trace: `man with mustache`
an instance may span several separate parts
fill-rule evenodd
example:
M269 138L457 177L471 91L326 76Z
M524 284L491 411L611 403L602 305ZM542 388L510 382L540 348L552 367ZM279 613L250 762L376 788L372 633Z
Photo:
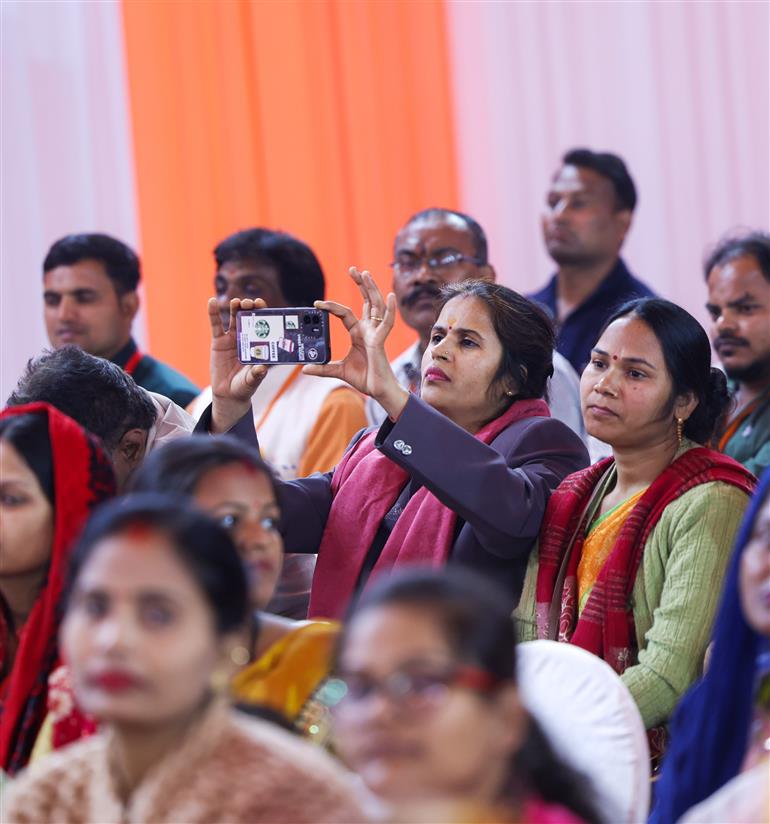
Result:
M646 285L632 276L619 254L631 224L637 197L635 186L622 159L614 154L574 148L563 156L562 165L552 179L542 220L543 233L547 251L559 268L543 289L528 297L547 307L558 326L557 350L568 359L578 374L582 374L604 323L618 306L630 299L655 295Z
M69 235L53 243L43 263L44 287L44 317L50 344L57 349L68 344L74 344L92 355L110 360L130 374L139 386L162 395L184 407L198 394L199 389L181 373L139 350L131 334L132 324L139 307L138 287L140 279L140 262L135 252L123 242L107 235L94 233Z
M707 308L712 319L711 336L713 345L731 382L735 394L736 408L720 435L718 442L719 449L742 463L758 477L770 463L770 234L759 230L724 239L707 258L704 267L708 289Z
M391 365L400 384L412 392L419 392L421 360L438 314L437 310L441 287L469 279L495 280L496 273L489 261L486 235L477 221L463 213L443 208L430 208L413 215L399 232L394 242L393 287L401 317L419 336L417 342L394 360ZM580 411L578 378L568 362L555 351L553 360L554 374L549 383L549 403L553 417L558 418L584 439L585 432ZM367 413L370 423L379 425L385 418L385 412L374 400L367 399Z

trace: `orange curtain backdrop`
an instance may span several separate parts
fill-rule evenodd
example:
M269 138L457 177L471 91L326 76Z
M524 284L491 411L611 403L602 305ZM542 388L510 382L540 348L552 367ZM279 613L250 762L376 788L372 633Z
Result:
M359 309L361 300L345 274L351 263L372 270L382 288L389 289L393 235L412 211L432 205L454 208L458 201L444 4L440 2L298 2L122 0L137 182L139 218L150 350L202 384L208 383L208 323L204 304L213 291L213 245L235 230L258 225L286 230L308 242L320 257L327 279L327 296ZM399 323L388 344L392 356L412 342L415 334ZM338 357L346 351L344 329L334 328L333 349Z

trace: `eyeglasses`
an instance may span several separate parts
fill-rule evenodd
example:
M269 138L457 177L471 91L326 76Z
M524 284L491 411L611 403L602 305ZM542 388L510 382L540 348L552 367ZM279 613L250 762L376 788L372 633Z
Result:
M325 686L325 703L336 713L355 712L376 693L386 697L391 704L410 714L434 709L444 702L452 688L465 688L481 693L491 693L500 685L501 679L486 671L471 666L455 666L442 671L400 669L381 679L376 679L363 675L353 674L330 679Z
M394 261L388 265L400 273L410 274L419 270L425 263L431 272L440 273L448 270L461 263L466 262L481 266L482 262L478 257L467 256L459 252L453 251L448 251L438 255L429 257L423 256L416 256Z

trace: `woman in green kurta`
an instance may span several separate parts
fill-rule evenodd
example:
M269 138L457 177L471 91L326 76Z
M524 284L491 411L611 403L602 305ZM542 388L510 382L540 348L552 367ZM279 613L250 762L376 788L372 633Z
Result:
M607 322L581 380L581 400L587 432L612 446L613 456L565 479L549 501L537 550L532 556L517 616L521 638L549 638L577 644L603 657L621 676L636 700L648 730L666 723L682 693L700 674L729 552L756 479L735 461L703 447L730 402L723 373L710 367L710 346L705 332L693 317L675 304L659 299L643 299L626 304ZM660 735L651 737L653 748L660 747Z

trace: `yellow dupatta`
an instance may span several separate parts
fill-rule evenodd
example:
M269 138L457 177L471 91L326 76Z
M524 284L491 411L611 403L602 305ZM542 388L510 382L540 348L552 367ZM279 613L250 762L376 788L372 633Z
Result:
M584 541L577 572L579 614L582 611L598 576L613 548L626 519L638 500L645 492L646 488L641 490L600 517L592 524Z
M339 623L331 621L306 621L298 626L266 650L261 657L236 674L231 683L231 690L235 700L248 704L256 704L268 707L281 713L305 735L315 738L321 730L314 730L312 724L306 729L304 719L314 696L327 679L331 665L334 646L341 627Z

